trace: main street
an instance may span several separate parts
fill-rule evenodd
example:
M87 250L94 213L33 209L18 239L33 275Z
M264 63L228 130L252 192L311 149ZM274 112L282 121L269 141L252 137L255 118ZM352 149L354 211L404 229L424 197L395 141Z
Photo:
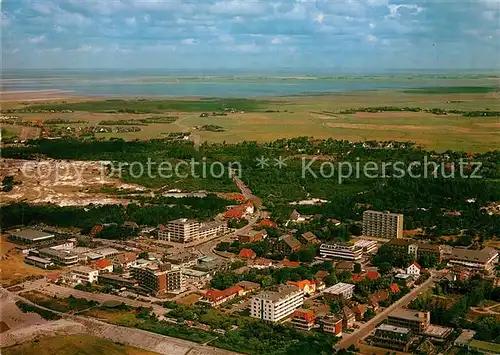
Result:
M358 341L364 338L371 333L376 326L378 324L388 317L389 314L396 309L407 305L414 299L434 285L433 275L429 279L398 300L361 326L361 327L350 334L345 334L342 338L342 340L337 343L335 347L338 349L345 349L352 345L356 345Z

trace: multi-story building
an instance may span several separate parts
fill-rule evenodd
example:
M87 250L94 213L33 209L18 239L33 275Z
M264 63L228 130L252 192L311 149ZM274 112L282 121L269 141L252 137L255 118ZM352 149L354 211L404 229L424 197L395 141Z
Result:
M348 306L344 306L342 310L343 318L343 325L345 329L349 329L353 327L355 322L355 315L352 311Z
M250 243L263 241L267 236L267 234L266 230L259 230L261 231L254 230L250 230L250 231L244 234L238 235L238 241L241 243Z
M398 327L386 324L382 324L376 328L374 335L372 338L371 344L379 347L392 349L407 352L413 337L412 330L407 328L402 327Z
M295 286L287 285L281 285L273 290L268 291L264 291L252 297L252 301L250 307L250 316L256 318L272 322L278 322L290 316L298 308L303 305L304 296L303 292Z
M316 316L313 310L299 308L293 312L291 319L291 324L299 329L308 331L314 328L316 320Z
M322 323L322 328L323 332L328 333L330 333L338 337L342 337L343 319L341 318L331 314L324 317Z
M321 244L320 249L320 254L322 257L329 258L341 259L353 261L358 261L362 259L364 255L374 253L377 249L377 241L364 240L362 239L352 243Z
M448 264L452 266L461 266L467 269L472 270L480 271L491 272L494 268L495 263L498 262L498 251L490 247L487 247L481 250L474 250L457 248L453 248Z
M90 283L97 282L99 273L98 270L96 270L86 266L78 266L70 270L70 277L71 281L79 283L85 283L89 282Z
M166 228L158 230L158 239L171 242L184 243L194 242L203 239L210 239L227 232L227 222L223 221L219 222L215 221L201 224L195 220L183 218L175 220L169 222Z
M387 243L393 248L400 251L400 252L405 253L412 255L415 259L419 259L422 255L426 254L433 255L438 259L438 263L442 261L442 254L441 247L438 245L431 244L419 242L409 239L393 239Z
M331 298L332 299L336 298L351 299L354 293L355 285L341 282L327 288L323 291L323 295L327 298Z
M74 265L78 263L80 258L79 254L75 253L74 251L70 250L61 249L61 250L50 248L44 248L37 251L33 251L30 253L37 254L44 258L51 259L55 263L60 265L67 266Z
M131 268L131 276L138 281L140 286L149 292L156 295L160 295L168 293L180 293L184 288L184 279L181 268L180 268L169 263L163 263L154 263L137 266Z
M418 334L423 333L426 331L430 324L430 312L421 312L413 310L400 308L393 311L389 314L388 319L388 323L393 326L407 328Z
M289 255L294 252L301 248L302 245L294 236L290 235L282 235L284 236L280 236L278 241L275 245L276 252L281 254L284 255Z
M363 211L363 235L373 237L390 238L388 239L397 238L403 238L403 215L401 214L391 213L386 211L384 212L369 210Z
M226 221L214 221L212 222L204 223L200 225L199 234L199 239L209 239L214 238L217 236L225 234L228 230Z
M166 229L158 231L158 239L167 241L171 242L184 243L195 241L199 239L200 223L195 220L185 218L182 218L168 222Z

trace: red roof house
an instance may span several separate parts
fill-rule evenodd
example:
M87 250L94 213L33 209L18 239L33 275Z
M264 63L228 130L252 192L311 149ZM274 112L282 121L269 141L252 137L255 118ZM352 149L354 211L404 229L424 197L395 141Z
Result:
M253 259L256 257L256 253L252 250L247 248L243 248L238 255L240 258Z
M375 280L381 277L381 276L379 272L374 270L371 270L366 273L366 277L370 280Z
M396 283L394 283L389 286L389 289L392 294L397 294L401 292L401 291L398 284Z
M236 285L228 288L224 290L210 289L206 291L203 297L202 302L210 304L213 307L217 307L222 304L234 298L243 293L244 289L240 286Z
M224 213L224 217L227 218L231 219L234 218L240 219L244 217L245 213L243 210L236 208L234 208L229 210Z
M274 222L268 219L263 219L256 225L259 227L272 227L277 228L277 224Z
M113 271L113 265L109 260L105 259L101 259L96 261L92 264L100 271L104 271L111 272Z

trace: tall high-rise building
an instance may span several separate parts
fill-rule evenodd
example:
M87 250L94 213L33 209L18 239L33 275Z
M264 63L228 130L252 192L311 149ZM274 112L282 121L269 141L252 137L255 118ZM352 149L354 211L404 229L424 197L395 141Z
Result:
M197 241L201 239L205 239L214 238L227 232L227 222L223 221L221 222L215 221L201 224L194 219L181 218L169 222L165 229L158 231L158 239L171 242L186 243Z
M390 239L395 238L403 238L403 215L394 213L368 210L363 212L363 235L368 236L386 238Z

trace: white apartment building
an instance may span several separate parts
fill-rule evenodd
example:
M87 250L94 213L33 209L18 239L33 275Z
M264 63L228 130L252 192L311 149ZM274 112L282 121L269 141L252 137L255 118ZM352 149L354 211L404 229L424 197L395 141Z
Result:
M171 242L183 243L187 243L203 239L210 239L227 232L227 222L224 221L220 222L215 221L201 224L195 220L183 218L175 220L169 222L166 229L158 231L158 239Z
M96 270L86 266L78 266L70 270L70 280L77 283L88 283L86 282L92 283L97 282L99 273L98 270Z
M367 236L385 238L391 239L394 238L403 238L403 215L401 214L391 213L387 211L383 212L379 211L367 210L363 212L363 235Z
M351 299L354 293L355 285L351 284L343 283L338 283L324 290L323 293L325 297L338 298Z
M185 243L191 242L199 239L200 229L200 223L195 220L184 218L179 219L175 220L169 222L166 229L158 231L158 239L168 241L170 242Z
M362 259L363 255L372 253L377 250L377 242L368 240L359 240L354 243L347 243L325 244L320 245L320 253L321 257L328 258L332 258L348 260L353 261L358 261Z
M295 286L289 285L282 285L273 291L264 291L252 297L252 301L250 307L250 316L256 318L272 322L278 322L293 314L296 309L302 306L304 299L303 291Z

